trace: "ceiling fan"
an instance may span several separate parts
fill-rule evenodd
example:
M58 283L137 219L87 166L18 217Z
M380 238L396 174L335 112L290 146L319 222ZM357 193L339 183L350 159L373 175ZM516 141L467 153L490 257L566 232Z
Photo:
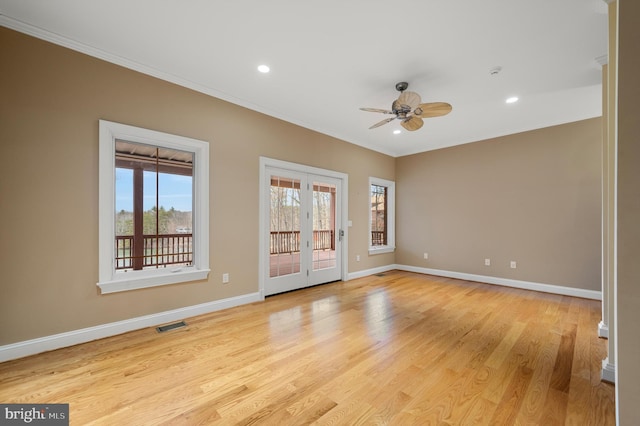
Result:
M394 116L383 120L368 128L371 129L378 127L397 119L401 120L401 126L409 131L414 131L419 129L424 125L423 118L436 117L448 114L453 109L450 104L443 102L421 103L421 96L414 92L406 91L409 84L406 82L399 82L394 86L401 94L392 104L391 110L378 109L374 108L359 108L364 111L375 112L386 114L393 114Z

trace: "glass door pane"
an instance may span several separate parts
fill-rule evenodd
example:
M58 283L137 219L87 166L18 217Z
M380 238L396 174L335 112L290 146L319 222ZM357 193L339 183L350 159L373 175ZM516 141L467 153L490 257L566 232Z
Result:
M312 198L313 204L313 238L312 271L336 267L336 217L335 213L336 199L336 186L333 184L314 181Z
M301 183L299 179L276 176L271 176L270 195L270 265L269 269L271 278L300 273L301 267L300 245L301 241L301 225L300 221L301 213Z

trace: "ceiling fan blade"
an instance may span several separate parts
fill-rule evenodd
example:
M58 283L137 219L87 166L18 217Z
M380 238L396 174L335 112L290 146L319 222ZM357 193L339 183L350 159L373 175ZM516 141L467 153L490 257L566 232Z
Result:
M409 131L414 131L419 129L423 126L424 122L421 117L413 116L408 119L402 121L401 124L402 127Z
M393 112L389 110L380 109L374 108L360 108L360 110L364 111L381 113L388 114L393 114Z
M442 116L447 114L452 111L452 107L450 104L443 102L435 102L431 103L425 103L419 104L413 112L414 116L425 118Z
M396 119L395 115L394 117L388 118L381 121L369 127L369 129L373 129L377 127L381 126L392 121Z
M412 110L416 108L421 102L421 96L414 92L406 91L402 92L398 98L397 102L401 104L410 106Z

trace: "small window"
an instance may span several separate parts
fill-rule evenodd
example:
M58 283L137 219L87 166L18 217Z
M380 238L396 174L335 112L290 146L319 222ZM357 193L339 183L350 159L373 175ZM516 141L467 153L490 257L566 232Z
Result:
M369 180L370 191L369 242L369 253L374 254L391 252L395 250L395 182L371 177Z
M100 125L100 191L99 236L100 240L99 285L102 293L107 293L205 279L208 274L208 181L208 146L206 142L101 120Z

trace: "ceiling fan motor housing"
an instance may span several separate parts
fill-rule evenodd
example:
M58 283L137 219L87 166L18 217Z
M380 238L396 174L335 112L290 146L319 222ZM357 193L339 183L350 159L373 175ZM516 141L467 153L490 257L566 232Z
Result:
M412 110L411 106L399 103L396 99L396 101L394 101L392 105L392 112L398 116L398 118L406 118L407 114L409 114Z

